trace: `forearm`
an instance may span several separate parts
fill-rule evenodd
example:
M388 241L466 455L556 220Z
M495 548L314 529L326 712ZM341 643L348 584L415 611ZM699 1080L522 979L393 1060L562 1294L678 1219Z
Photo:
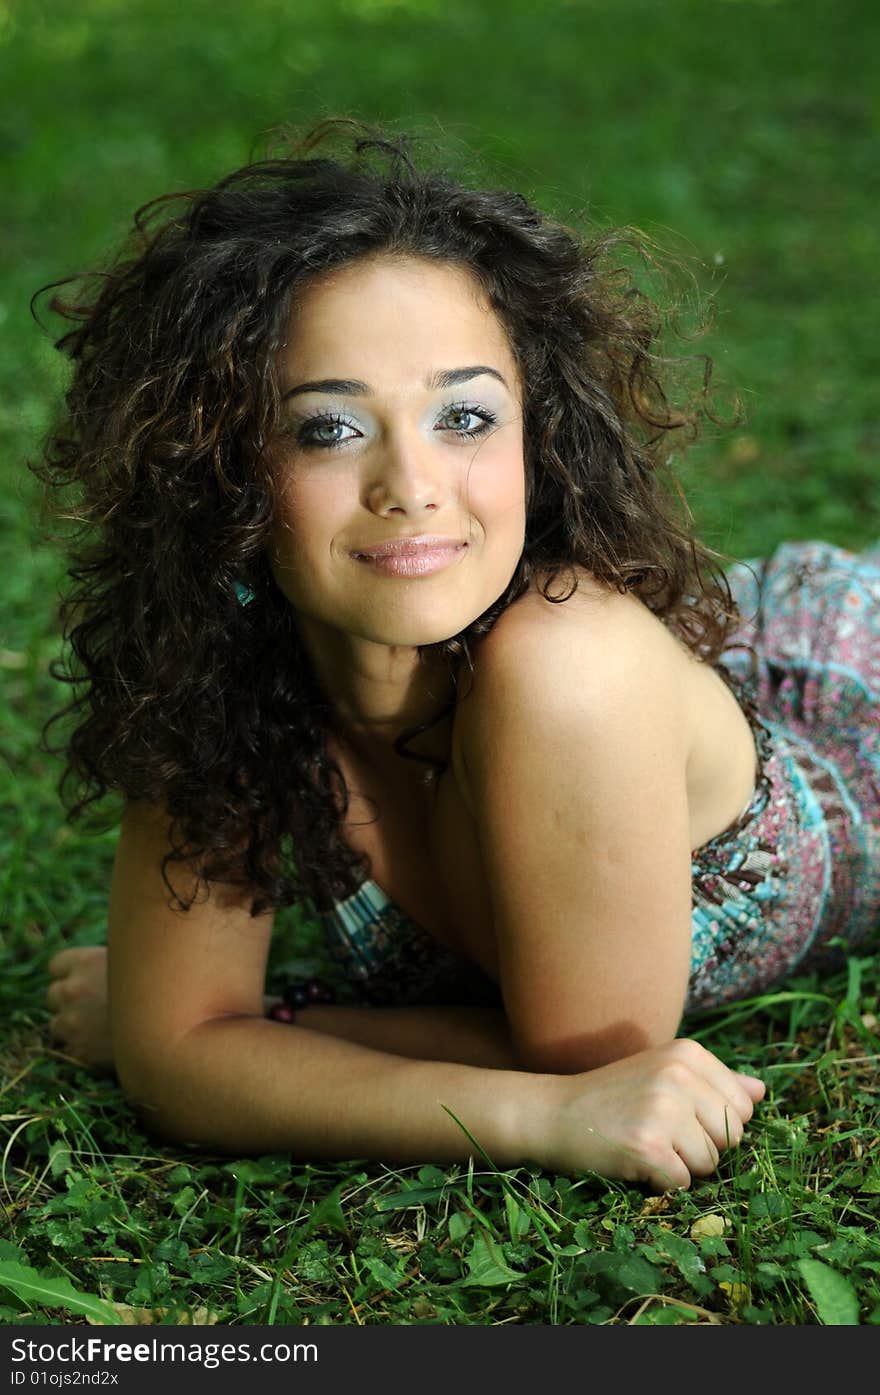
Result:
M466 1160L475 1150L443 1106L454 1113L498 1165L512 1165L532 1157L530 1130L551 1077L444 1062L412 1060L300 1027L252 1017L226 1017L199 1024L157 1066L120 1074L126 1092L137 1106L145 1126L167 1139L234 1153L290 1151L304 1158L368 1158L398 1162Z
M296 1012L297 1023L309 1030L408 1058L455 1063L506 1070L519 1069L505 1015L500 1009L457 1006L372 1007L311 1005Z

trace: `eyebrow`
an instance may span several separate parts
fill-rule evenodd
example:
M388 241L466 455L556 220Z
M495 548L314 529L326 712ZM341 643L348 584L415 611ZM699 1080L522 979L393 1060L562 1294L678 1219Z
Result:
M298 395L313 392L343 395L372 396L372 390L369 385L359 380L331 379L308 381L287 390L283 395L283 400ZM484 365L478 365L436 372L425 379L425 387L431 390L444 389L461 384L481 375L489 375L501 382L504 387L508 389L508 384L502 374L492 367Z

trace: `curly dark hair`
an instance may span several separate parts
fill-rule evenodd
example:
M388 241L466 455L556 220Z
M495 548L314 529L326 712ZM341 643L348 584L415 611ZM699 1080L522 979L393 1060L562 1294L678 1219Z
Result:
M467 187L438 168L419 169L409 139L344 120L330 120L203 190L163 196L139 209L127 244L106 269L44 286L51 308L73 324L55 344L75 365L63 412L33 469L56 516L71 519L69 588L60 609L67 654L52 673L71 687L71 700L44 727L44 748L67 758L59 789L70 821L110 792L166 808L170 843L161 871L178 907L190 908L168 880L167 864L184 861L197 874L197 891L214 881L242 882L253 889L252 914L300 901L322 909L353 890L369 865L339 835L349 798L340 769L324 749L332 712L298 641L291 608L273 580L266 554L275 498L270 448L281 418L275 357L286 339L292 301L321 273L376 252L414 256L469 268L507 331L523 384L527 520L524 553L504 594L464 631L435 646L455 675L506 607L523 594L538 569L548 572L543 592L574 562L619 591L632 590L706 661L717 660L739 615L716 553L696 541L682 491L666 461L671 432L689 440L707 409L708 360L684 407L673 407L663 386L678 362L661 356L662 316L617 254L646 244L629 229L581 235L540 213L519 193ZM73 719L62 747L52 748L47 731L60 719ZM245 582L256 599L244 608L236 601L235 583ZM418 730L397 739L401 757ZM79 288L62 300L58 287Z

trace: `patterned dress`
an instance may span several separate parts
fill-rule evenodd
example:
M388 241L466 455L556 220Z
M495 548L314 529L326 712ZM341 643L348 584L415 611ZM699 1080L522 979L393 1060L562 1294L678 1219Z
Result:
M727 574L742 620L716 667L737 698L754 731L761 770L752 799L740 819L692 854L692 955L686 1014L759 993L791 974L830 961L843 946L856 947L880 928L880 545L857 554L821 541L783 543L767 558L739 562ZM374 882L368 881L321 919L329 951L359 999L378 1004L432 1002L500 1003L499 990L481 971L441 945L401 912Z

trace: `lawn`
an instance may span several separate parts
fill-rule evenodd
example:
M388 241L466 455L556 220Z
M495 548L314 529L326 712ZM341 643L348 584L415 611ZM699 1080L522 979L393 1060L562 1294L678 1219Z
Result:
M799 978L777 993L712 1015L689 1029L726 1060L763 1075L770 1091L738 1152L690 1192L661 1197L592 1176L558 1177L525 1167L499 1174L486 1159L459 1168L300 1164L283 1155L236 1160L158 1146L140 1131L114 1081L88 1073L49 1047L43 998L48 957L63 944L102 941L116 832L66 824L56 789L61 766L38 750L38 730L59 700L48 666L59 645L55 610L63 563L38 533L36 489L27 469L64 387L64 367L27 305L39 285L97 264L125 231L132 209L158 194L207 182L246 160L269 128L335 112L413 129L484 181L516 187L565 220L636 225L689 264L713 323L698 346L712 355L722 392L744 404L737 426L711 428L677 465L704 541L732 556L757 557L785 539L819 537L856 549L880 536L876 316L880 12L871 0L480 0L252 0L245 6L159 0L0 0L0 170L4 195L0 292L0 548L4 601L0 627L0 871L3 969L1 1061L4 1139L0 1180L8 1226L0 1243L0 1323L125 1319L243 1324L798 1324L880 1322L878 956L863 952L831 979ZM294 908L282 913L270 968L276 979L316 955L311 928Z

